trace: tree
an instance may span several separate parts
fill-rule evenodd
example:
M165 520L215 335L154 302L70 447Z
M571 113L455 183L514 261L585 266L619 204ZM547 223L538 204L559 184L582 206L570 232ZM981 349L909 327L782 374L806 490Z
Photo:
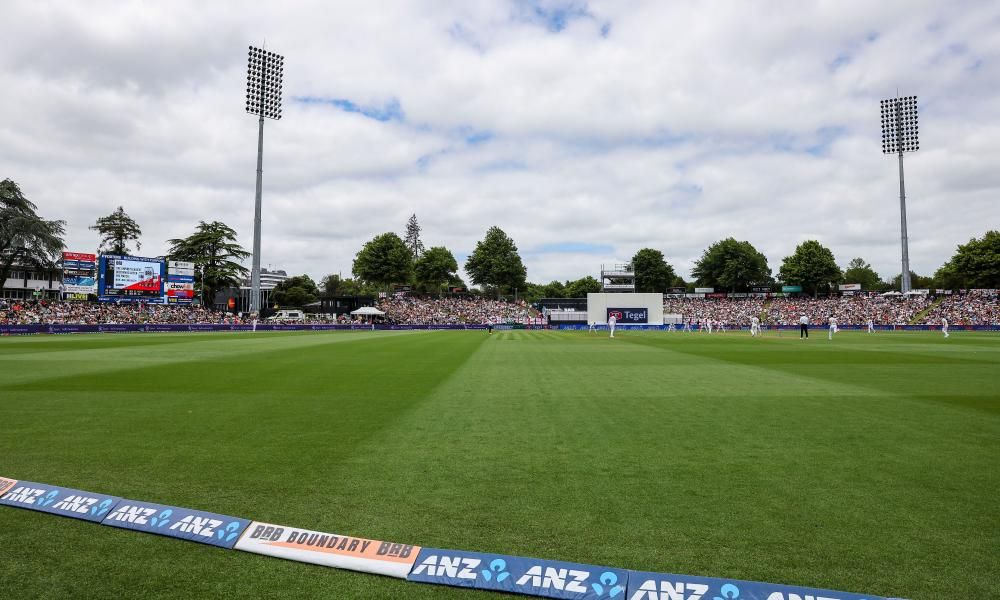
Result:
M172 245L167 255L174 260L193 262L196 266L196 288L201 296L203 305L211 305L217 292L228 287L238 287L243 279L247 276L248 270L239 262L252 255L236 242L236 232L226 224L216 221L209 223L200 221L194 233L186 238L179 238L167 240Z
M543 298L562 298L566 297L566 285L556 280L554 280L543 286L541 292Z
M307 275L299 275L287 279L278 283L272 291L270 298L272 303L282 306L290 306L303 307L317 301L319 294L319 290L313 280Z
M769 283L772 279L766 257L747 241L738 241L731 237L715 243L708 247L696 263L692 273L701 285L726 289L732 291L747 290L751 285Z
M417 284L427 288L439 291L441 286L449 281L452 277L457 275L458 265L454 256L446 247L432 247L421 255L417 260L414 266L414 271Z
M355 257L352 270L355 276L366 282L387 287L395 283L403 283L409 281L413 265L412 255L402 240L394 233L389 232L377 236L365 244Z
M954 256L935 273L935 279L942 286L950 289L971 288L1000 289L1000 231L992 230L986 232L981 239L972 238L967 244L959 245Z
M418 223L416 215L412 214L407 223L406 232L404 238L404 243L411 254L414 261L418 260L424 252L424 247L420 237L421 228Z
M356 296L369 294L370 292L362 282L351 278L343 278L338 274L330 274L322 279L320 285L324 294L330 296Z
M643 248L636 253L632 260L632 264L635 274L636 292L657 292L661 293L673 285L677 277L672 266L667 263L661 251L649 248Z
M801 285L804 291L814 294L822 287L837 283L841 280L842 274L835 261L833 253L827 248L815 240L808 240L798 245L792 255L784 258L779 274L782 281L787 284Z
M324 294L331 296L341 295L340 290L346 287L345 280L338 274L328 274L321 280L320 285Z
M934 278L920 275L917 274L911 270L910 272L911 286L914 289L929 289L934 286L935 282ZM897 274L893 279L891 286L894 289L901 289L901 274Z
M852 259L843 273L843 281L846 283L856 283L861 284L863 290L880 290L883 284L881 278L865 260L861 257Z
M523 288L526 281L526 270L519 255L514 241L502 230L498 226L493 226L488 230L484 239L477 244L475 249L466 262L465 269L475 284L494 286L499 290L505 289Z
M596 293L601 291L602 287L601 283L591 276L586 276L575 281L567 282L566 287L566 298L586 298L588 293Z
M45 220L36 213L37 206L24 197L18 185L10 179L5 179L0 184L0 290L5 285L13 265L47 268L54 268L54 260L64 247L65 222L60 220Z
M138 241L141 235L141 230L138 224L119 206L114 212L107 216L98 218L95 224L88 229L99 231L101 238L98 250L102 252L106 251L112 254L125 255L129 254L128 242L135 241L137 250L141 249L141 243Z

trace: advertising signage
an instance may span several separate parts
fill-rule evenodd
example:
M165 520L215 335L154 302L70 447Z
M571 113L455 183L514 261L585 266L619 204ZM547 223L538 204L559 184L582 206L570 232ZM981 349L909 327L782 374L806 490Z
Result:
M802 292L802 286L796 285L786 285L782 286L782 293L798 293Z
M97 258L95 254L72 252L63 252L62 258L63 278L62 290L64 294L85 296L96 293L97 289L96 276L96 264Z
M99 266L98 293L103 300L157 301L162 299L165 275L165 261L157 258L111 255L101 255Z
M607 318L614 316L618 324L643 324L648 323L648 308L608 308L607 310Z
M92 270L95 268L97 259L96 255L83 253L71 252L63 252L63 269L68 271L81 270Z

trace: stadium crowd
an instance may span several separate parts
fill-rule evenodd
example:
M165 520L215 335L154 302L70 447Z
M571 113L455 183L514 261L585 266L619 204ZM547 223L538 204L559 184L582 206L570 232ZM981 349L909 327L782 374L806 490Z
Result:
M798 323L801 316L805 315L813 325L824 325L832 315L840 324L865 325L871 319L876 325L906 325L918 320L920 324L939 325L943 316L953 325L979 325L1000 324L1000 298L993 292L973 290L966 294L946 296L940 304L934 305L933 299L927 296L898 297L874 296L849 296L829 298L793 297L768 299L754 298L665 298L664 303L664 314L681 314L683 322L702 323L708 320L736 327L747 326L755 315L763 324L778 325L793 325Z
M434 325L455 324L494 324L510 322L524 322L529 319L533 319L538 315L523 302L514 303L478 297L462 298L424 299L412 297L395 297L381 300L377 307L386 313L386 319L389 323L400 324Z
M723 323L727 326L742 327L750 325L753 316L761 317L764 307L764 298L721 298L717 299L687 298L664 298L664 314L681 314L684 322L703 323L710 319L716 323Z
M946 296L941 303L933 307L920 321L925 324L940 324L942 318L946 318L951 325L971 325L1000 324L1000 298L997 294L978 290L971 290L968 294Z
M878 325L902 325L917 322L936 326L946 317L951 325L1000 325L1000 300L995 291L975 291L946 296L937 304L929 297L850 296L830 298L665 298L664 315L681 314L683 322L704 323L708 320L731 327L747 327L756 315L764 325L794 325L805 314L813 325L824 325L832 315L842 325L865 325L870 318ZM51 324L248 324L249 318L195 306L169 306L150 304L126 304L0 299L0 325ZM380 300L376 306L387 314L375 321L393 324L431 325L523 323L538 322L539 314L523 302L513 303L480 297L432 299L397 297ZM360 323L365 319L346 315L307 315L305 319L293 321L308 324L334 323Z
M767 309L765 322L783 325L797 324L801 316L805 314L813 325L825 325L830 317L835 317L840 324L865 325L870 319L879 325L908 325L915 317L929 306L932 301L926 296L915 296L906 298L875 296L846 296L830 298L778 298L773 300Z
M177 306L146 304L122 304L54 301L0 300L0 324L12 325L43 324L185 324L194 323L217 324L239 324L243 322L237 315L210 310L196 306Z

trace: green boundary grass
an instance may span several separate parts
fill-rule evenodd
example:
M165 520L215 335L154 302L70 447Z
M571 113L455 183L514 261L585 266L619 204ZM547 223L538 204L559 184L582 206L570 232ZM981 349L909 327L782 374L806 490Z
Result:
M313 529L414 544L541 557L638 569L765 581L919 599L996 597L1000 544L999 459L1000 455L1000 336L957 332L947 341L932 333L814 335L813 339L621 331L615 340L586 332L429 332L91 335L0 339L0 475L67 486ZM0 506L0 580L7 595L33 597L344 597L475 598L489 593L415 584L219 549Z

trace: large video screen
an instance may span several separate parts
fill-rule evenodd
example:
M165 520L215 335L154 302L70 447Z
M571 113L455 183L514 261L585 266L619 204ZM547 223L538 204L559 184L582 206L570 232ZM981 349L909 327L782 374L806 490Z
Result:
M160 259L129 256L103 255L100 258L98 294L102 297L133 298L161 298L163 294L165 267L165 261Z

